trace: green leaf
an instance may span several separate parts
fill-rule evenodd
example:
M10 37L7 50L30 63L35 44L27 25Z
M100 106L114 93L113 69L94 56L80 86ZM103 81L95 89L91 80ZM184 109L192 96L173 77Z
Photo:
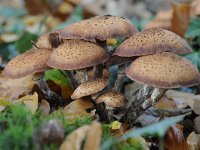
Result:
M14 19L14 17L18 17L22 16L26 14L26 10L23 8L16 8L4 5L3 5L1 6L0 7L0 16L4 17L6 19L13 17Z
M38 37L38 36L29 32L27 32L25 31L21 36L19 40L15 42L16 49L21 53L25 53L24 52L32 47L31 41L36 41Z
M62 85L68 85L69 83L69 82L66 78L61 71L54 69L50 70L49 70L45 72L45 74L44 79L47 80L51 80L55 82L56 83L60 83Z

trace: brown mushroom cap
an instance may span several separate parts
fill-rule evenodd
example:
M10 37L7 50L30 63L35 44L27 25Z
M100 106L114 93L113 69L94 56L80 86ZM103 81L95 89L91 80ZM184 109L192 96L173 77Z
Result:
M82 97L91 95L101 91L102 90L107 86L108 82L108 80L104 79L97 78L97 79L86 81L88 82L85 82L77 87L77 88L71 96L72 99L77 99Z
M152 86L165 89L173 88L186 87L197 85L200 83L200 76L198 70L190 61L175 54L165 52L163 53L162 53L140 57L133 62L127 70L126 73L129 78L135 81L143 83Z
M107 15L103 16L99 16L95 17L72 24L65 28L60 32L60 38L63 39L82 39L95 42L95 39L100 39L98 40L104 41L108 38L112 38L129 37L133 35L133 34L137 32L137 30L132 23L128 20L124 18L115 16Z
M37 42L36 43L36 44L38 48L51 49L52 48L51 44L49 40L49 33L45 33L47 34L44 34L39 37Z
M118 47L117 47L115 52L114 55L117 55L123 57L129 57L145 55L158 53L163 52L170 52L178 54L192 53L192 50L186 41L182 38L176 34L170 31L158 28L151 28L153 29L145 30L145 31L134 34L134 35L126 40Z
M97 44L81 40L66 40L65 43L56 48L52 53L48 61L48 65L54 68L65 70L76 70L85 68L97 65L103 63L108 60L109 56L102 47L98 46Z
M117 107L124 107L125 105L125 97L121 94L115 91L111 90L112 91L109 91L99 96L96 100L97 104L98 103L104 102L106 105L106 106L114 108Z
M28 75L40 72L42 72L49 69L50 67L46 64L49 57L52 51L48 49L36 49L32 48L31 50L24 52L26 53L21 54L14 58L8 63L3 71L3 74L5 77L12 78L12 79L24 77Z

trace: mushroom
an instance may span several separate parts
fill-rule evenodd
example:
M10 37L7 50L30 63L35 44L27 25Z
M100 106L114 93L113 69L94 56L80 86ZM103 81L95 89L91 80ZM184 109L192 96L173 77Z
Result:
M105 49L106 52L108 52L106 41L107 39L114 38L124 38L132 36L134 33L138 32L134 25L128 20L124 18L115 16L107 15L103 15L105 16L98 16L88 19L75 23L72 24L60 31L59 36L62 39L81 39L93 42L95 42ZM103 70L103 66L104 65L100 64L94 67L96 67L96 68L94 72L96 78L97 77L101 77L102 75Z
M46 33L44 34L39 37L36 43L33 42L34 46L37 48L42 49L40 48L48 49L52 49L57 47L62 44L62 42L59 37L58 34L59 36L59 30L54 30L56 31L52 31L48 33Z
M95 78L97 79L89 80L87 81L78 86L76 90L74 92L71 97L73 99L77 99L82 97L91 96L91 102L95 105L96 109L96 113L98 114L101 121L104 121L108 123L110 122L110 117L109 117L107 109L105 107L104 103L97 104L95 100L97 96L101 93L103 89L105 89L108 83L108 80L99 78Z
M55 92L51 91L47 84L42 77L40 73L41 73L51 68L46 64L49 57L52 52L51 50L47 49L40 49L32 48L32 49L27 51L24 53L19 55L14 58L8 63L3 71L3 75L8 78L15 79L27 76L31 74L35 74L35 76L40 76L39 79L36 80L37 85L38 85L44 94L46 98L50 100L54 100L60 103L63 103L64 100L58 95Z
M108 91L104 93L98 97L97 96L96 102L99 103L104 102L107 107L107 108L111 108L112 109L118 107L124 107L125 105L125 97L121 94L115 91L111 90L109 91Z
M141 97L134 102L133 102L131 106L124 116L128 119L130 117L126 117L127 113L130 113L130 109L136 109L136 108L133 107L137 107L137 110L135 114L137 115L131 120L134 121L138 117L138 113L140 113L139 115L145 110L147 109L156 103L164 94L167 89L183 87L189 87L194 86L200 84L200 75L198 70L190 61L175 54L170 53L166 52L162 52L164 53L160 53L152 55L143 56L136 59L130 66L127 70L126 73L129 79L142 83L149 86L144 86L144 88L140 91L143 95L141 96L146 96L150 94L152 92L152 93L149 99L144 99L144 101L140 102L137 101L141 100ZM140 106L135 106L135 103L139 103L142 105ZM154 87L153 91L150 87Z
M121 93L117 92L114 90L110 90L106 92L97 97L96 102L97 104L101 103L105 103L106 109L108 113L109 116L113 117L115 113L116 118L117 116L115 112L115 110L119 111L117 112L122 112L118 110L124 110L125 106L126 99L125 98ZM117 109L115 108L119 108Z
M46 71L47 70L51 68L46 64L46 63L52 51L48 49L40 49L32 48L32 49L27 51L24 53L19 55L14 58L8 63L3 71L3 75L6 77L14 79L24 77L28 75L37 73Z
M128 20L124 18L110 15L106 15L102 16L98 16L88 19L75 23L72 24L62 30L61 31L59 35L61 39L83 39L85 40L94 42L98 40L101 41L105 41L105 43L108 38L120 38L124 37L124 38L132 36L133 34L137 32L137 30L132 23Z
M145 55L154 54L162 52L170 52L178 54L192 53L192 50L185 40L179 36L174 33L170 31L158 28L154 28L152 29L146 30L142 32L136 33L131 37L126 40L120 45L117 47L113 55L115 56L124 57L136 57ZM116 83L118 82L121 84L115 84L115 89L119 89L121 88L117 86L122 84L123 80L120 80L124 78L123 77L122 75Z
M81 40L66 40L65 43L56 48L52 53L47 63L50 67L65 70L78 70L83 69L94 66L100 64L102 64L108 60L109 56L104 50L103 48L94 43L89 42Z
M108 80L99 78L95 78L97 79L89 80L87 81L78 86L75 90L71 96L72 99L78 99L83 97L92 95L97 93L101 91L107 86L108 82Z
M183 54L190 53L193 51L192 50L186 41L182 38L176 34L170 31L158 28L152 28L154 29L149 29L135 34L131 37L126 40L120 45L116 48L114 55L116 55L122 57L129 57L146 55L158 53L163 52L170 52L178 54Z

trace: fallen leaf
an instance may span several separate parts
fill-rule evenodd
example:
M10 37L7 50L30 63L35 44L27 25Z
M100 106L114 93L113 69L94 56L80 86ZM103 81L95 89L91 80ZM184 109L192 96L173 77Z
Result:
M84 126L83 126L77 129L68 135L63 142L60 147L59 150L80 150L81 148L82 143L86 136L86 135L90 128L90 126L86 125Z
M168 130L164 138L164 146L166 150L189 150L188 146L183 134L183 125L179 124L175 124L177 125L172 125Z
M101 124L97 122L92 122L90 126L90 128L87 135L83 150L99 150L100 148L102 133L102 131Z
M189 107L193 108L193 104L195 101L196 100L200 100L200 97L196 95L190 93L186 93L178 91L172 90L168 90L165 94L167 98L171 99L175 102L178 109L184 108L188 106L191 106Z
M121 123L118 121L114 121L110 124L110 128L113 130L116 130L120 128L122 123Z
M172 22L171 20L172 26L172 31L179 35L179 36L184 37L186 31L188 27L190 16L189 17L190 13L190 4L188 3L174 3L173 5L173 9Z
M50 112L50 106L48 102L44 99L42 99L38 109L41 113L41 115L45 115L44 116L49 114Z
M190 133L190 134L187 139L187 143L189 148L189 150L199 150L200 148L200 134L195 134L197 133L194 132Z
M138 145L142 147L140 148L143 150L149 150L149 149L148 145L146 141L143 137L139 136L140 137L132 138L128 139L128 143L129 143L136 146Z
M107 39L106 41L107 45L111 45L111 46L116 44L117 42L117 40L115 39Z
M15 100L20 99L18 98L22 95L25 95L29 93L33 87L34 83L32 75L30 76L25 77L17 79L9 79L5 78L0 75L0 98L5 99L11 100Z
M64 107L62 111L66 119L67 119L73 122L75 119L75 118L79 117L92 116L94 115L94 112L88 113L87 114L86 109L93 108L93 104L89 101L84 99L78 99L72 102L68 105L65 107Z
M38 107L38 94L36 92L32 95L28 95L21 98L16 101L18 103L24 103L25 105L28 109L29 110L34 114L36 111Z
M156 103L155 107L158 109L172 109L177 108L176 105L176 103L172 100L169 99L165 96L164 95L161 99L161 101L160 99L158 103Z

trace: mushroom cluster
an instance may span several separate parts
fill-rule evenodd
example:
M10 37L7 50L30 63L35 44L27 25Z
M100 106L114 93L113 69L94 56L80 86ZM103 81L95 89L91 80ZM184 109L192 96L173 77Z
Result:
M190 53L193 51L184 39L170 31L158 28L148 29L140 33L133 24L127 19L120 17L108 15L95 17L72 24L63 29L50 32L41 36L35 44L34 42L34 48L14 58L8 63L3 72L4 76L15 79L26 76L30 74L35 74L42 73L48 69L55 68L64 71L71 83L74 92L70 98L74 100L84 97L89 97L96 107L98 113L100 108L103 111L111 110L121 107L124 113L121 120L125 122L134 121L142 112L156 103L163 95L167 89L173 88L194 86L200 84L200 76L196 67L190 62L176 54L183 54ZM139 92L136 100L130 107L125 109L126 101L121 88L124 84L123 79L127 77L136 82L144 83L144 87ZM114 66L118 65L118 77L114 86L110 88L108 85L109 79L109 75L103 76L105 70ZM41 75L39 82L43 92L51 99L59 99L60 101L64 100L54 93L48 88ZM125 39L118 47L109 49L106 41L109 39L117 39L120 38ZM79 72L83 73L83 79L77 79ZM135 109L137 101L139 105L140 110ZM99 104L103 104L106 108L98 107ZM89 76L90 71L93 70L93 74ZM108 115L113 113L104 112ZM126 68L130 63L130 67ZM101 117L109 119L109 117ZM141 101L141 96L143 100Z

